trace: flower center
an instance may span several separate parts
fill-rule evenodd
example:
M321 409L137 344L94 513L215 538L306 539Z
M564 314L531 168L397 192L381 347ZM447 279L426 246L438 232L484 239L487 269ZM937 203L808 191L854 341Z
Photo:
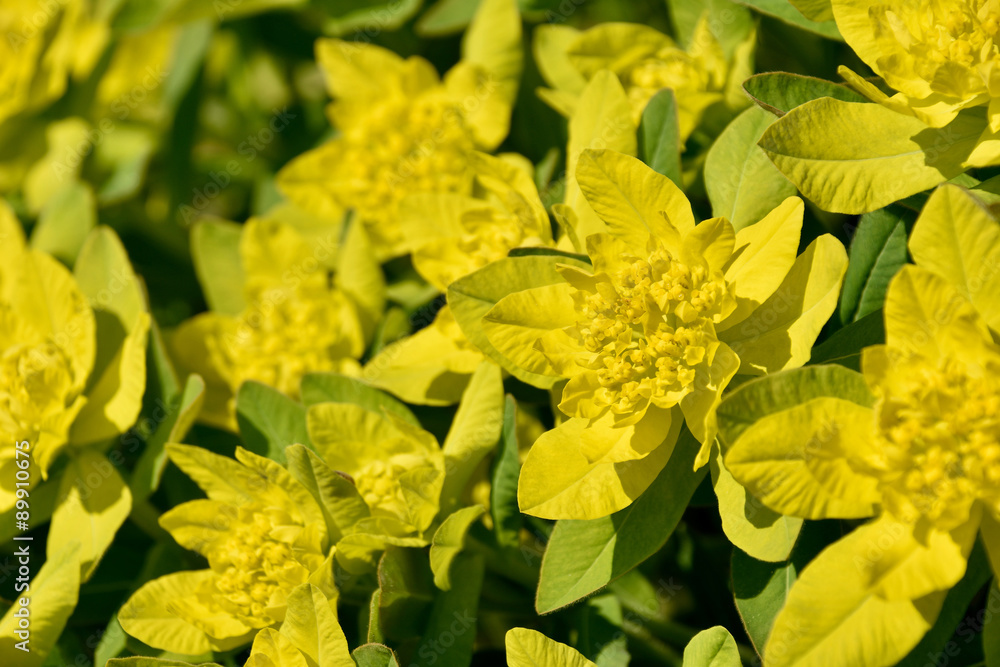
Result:
M521 221L515 216L505 215L493 210L469 211L462 218L466 232L459 238L459 248L472 262L476 268L480 268L492 262L506 257L510 250L523 244L525 240L524 227Z
M1000 60L997 37L1000 26L1000 3L996 0L966 0L962 1L922 0L884 9L883 25L888 25L890 35L913 57L916 73L934 86L968 84L957 80L956 72L949 70L941 71L944 77L937 76L941 67L952 65L980 69L984 87L989 77L989 64Z
M699 365L709 363L718 344L713 324L721 319L725 302L733 298L722 275L712 275L702 266L687 266L662 248L656 250L646 259L637 259L611 276L599 273L595 282L596 290L589 293L579 292L576 298L580 319L576 322L582 345L590 355L586 367L596 371L602 390L598 392L598 400L620 413L631 411L651 399L672 406L690 391Z
M343 160L350 168L350 178L337 190L344 206L358 209L366 219L387 220L394 216L398 203L406 194L414 192L467 192L471 183L468 168L468 156L474 149L472 136L460 107L439 97L425 95L415 100L402 97L391 99L371 109L364 117L364 121L344 130L346 150Z
M351 337L345 329L344 305L338 295L324 292L312 295L302 295L273 291L265 293L238 318L234 320L229 331L209 343L234 392L245 380L254 380L276 388L292 397L298 396L300 381L305 373L330 371L356 373L359 367L352 357L354 352Z
M272 530L277 527L275 521L259 508L240 510L240 517L232 527L227 542L210 556L212 568L221 574L216 581L216 588L225 606L241 617L253 621L254 627L267 624L265 611L274 593L292 588L285 583L295 578L288 575L293 571L302 569L290 545L271 537Z
M902 517L923 516L944 527L955 527L968 517L972 504L979 499L1000 510L1000 380L989 375L972 376L955 362L944 362L935 367L926 366L907 369L895 378L891 390L881 392L876 406L879 450L873 458L876 474L887 493L889 509Z
M387 461L379 459L371 462L359 471L355 478L356 488L369 508L385 510L395 515L397 510L404 506L398 479L407 469L404 465L391 459Z
M46 421L61 414L70 405L74 377L71 364L63 349L50 341L33 345L16 345L4 351L0 365L0 430L14 435L15 439L32 439L43 429Z

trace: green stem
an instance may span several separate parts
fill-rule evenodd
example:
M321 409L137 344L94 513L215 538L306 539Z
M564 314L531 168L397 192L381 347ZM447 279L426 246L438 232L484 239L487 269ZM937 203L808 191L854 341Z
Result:
M653 659L659 664L675 667L681 667L683 662L682 655L676 650L653 635L645 624L637 623L626 619L621 626L629 639L632 651L636 652L640 651L648 657Z
M132 522L157 542L170 539L169 534L158 524L159 513L147 500L134 502L129 517Z

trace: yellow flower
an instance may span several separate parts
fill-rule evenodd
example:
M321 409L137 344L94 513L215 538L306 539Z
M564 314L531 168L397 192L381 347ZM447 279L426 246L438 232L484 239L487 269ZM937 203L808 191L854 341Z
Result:
M382 277L359 227L354 225L343 248L336 246L337 230L329 228L312 240L288 223L275 219L250 219L239 236L239 267L243 275L241 289L230 290L236 297L218 305L214 312L202 313L180 326L173 339L173 348L182 365L203 375L206 381L206 403L200 418L211 424L235 430L235 395L242 383L251 380L266 384L297 398L301 377L308 372L334 372L356 376L360 369L359 359L375 318L380 316L384 299ZM228 286L234 277L202 273L208 295L217 292L213 280Z
M343 535L336 543L338 562L351 572L367 572L376 565L375 553L390 545L420 547L428 545L437 521L458 509L480 463L495 447L503 421L504 397L500 369L490 362L482 362L468 383L449 431L442 445L407 411L384 409L380 414L356 404L330 402L310 405L307 415L308 433L315 450L328 467L351 479L363 511L351 510L356 522L339 527Z
M567 26L541 25L536 32L534 48L541 72L554 90L540 90L541 97L563 115L572 116L587 82L603 69L608 69L618 77L628 96L634 121L638 122L647 103L659 91L666 88L674 91L677 103L680 138L683 143L699 125L706 110L713 105L722 104L734 110L747 106L747 101L738 88L750 73L755 34L751 33L728 62L720 44L710 30L708 16L703 16L697 24L690 49L683 50L669 37L648 26L623 23L603 23L582 32Z
M400 207L400 222L416 271L436 288L445 291L452 282L506 256L515 247L552 246L550 221L532 180L530 163L518 156L494 157L476 152L470 159L477 198L458 194L424 193L406 196ZM464 337L449 307L445 305L437 313L431 323L414 334L385 348L364 367L363 376L369 382L414 404L449 405L458 401L471 375L483 359L482 353Z
M716 218L696 225L688 201L672 182L631 157L612 152L588 150L579 159L576 176L585 198L606 226L605 231L585 237L591 265L567 263L557 268L564 282L511 293L484 315L482 325L490 343L516 367L543 379L535 383L546 388L566 379L558 409L571 419L536 440L523 467L518 491L521 511L548 518L595 518L624 508L649 485L668 460L683 420L702 444L696 466L706 463L716 433L715 408L734 374L761 374L801 365L808 360L813 342L834 308L847 263L843 246L827 234L796 258L804 206L791 197L761 221L736 233L726 219Z
M390 544L405 546L421 546L428 544L423 535L439 512L439 497L444 479L444 455L434 436L412 423L390 414L379 415L360 406L346 403L323 403L310 406L307 416L308 431L314 447L329 467L350 477L371 515L346 528L346 533L337 544L338 560L370 560L369 554Z
M327 216L338 207L354 209L366 224L380 259L403 253L397 207L406 194L417 192L469 193L473 181L469 162L475 149L492 150L505 138L521 68L520 16L513 0L490 0L482 4L463 42L462 59L442 80L429 62L416 56L404 60L392 52L373 45L326 39L317 42L317 58L326 75L327 85L335 100L329 108L329 118L340 134L331 141L294 160L279 175L279 185L289 198L317 215Z
M994 0L904 0L871 2L856 0L833 0L833 14L844 38L863 60L897 92L891 99L845 67L841 70L861 92L903 113L914 115L933 127L942 127L952 121L962 109L988 104L993 130L1000 129L1000 52L996 41L1000 18L1000 5Z
M0 453L0 513L15 505L15 441L27 441L44 478L58 455L69 447L72 456L82 453L80 447L110 439L131 427L140 411L145 382L145 344L150 323L133 274L117 237L108 228L98 228L88 237L77 263L75 276L50 255L27 248L20 224L7 206L0 203L0 407L0 434L4 438ZM98 327L91 301L102 311L114 325ZM98 339L107 342L111 355L97 363ZM31 484L41 480L32 474Z
M170 574L147 583L134 593L118 614L124 631L150 645L168 651L194 655L213 650L224 651L246 644L259 629L273 626L285 620L289 594L299 585L312 583L328 596L336 596L332 581L332 553L328 554L328 534L322 510L308 490L278 464L238 447L235 461L196 447L173 444L166 446L169 457L204 490L209 499L189 501L165 513L159 522L181 545L202 555L208 560L209 569Z
M823 395L763 417L728 444L724 463L734 476L768 506L784 514L811 519L877 517L827 548L802 572L772 630L764 658L771 665L863 664L877 666L896 664L935 622L946 593L965 573L967 559L980 529L995 570L1000 562L1000 348L973 306L942 278L918 266L906 266L891 281L885 304L886 344L867 348L862 353L863 382L848 381L855 373L841 369L843 386L861 387L839 396ZM808 613L817 599L838 600L818 614ZM796 395L780 383L792 381L777 375L772 383L786 395Z
M96 18L97 10L91 0L69 0L54 3L43 0L11 0L0 9L0 31L5 35L0 45L0 87L5 91L0 103L0 123L19 113L40 107L61 96L65 90L69 76L81 78L88 74L101 54L110 33L109 26Z
M413 194L403 200L400 210L400 222L415 269L430 283L444 292L452 282L492 262L507 256L510 250L520 247L545 246L552 244L551 225L532 178L531 165L518 156L494 157L481 153L470 155L469 164L474 176L473 186L478 197L453 194Z

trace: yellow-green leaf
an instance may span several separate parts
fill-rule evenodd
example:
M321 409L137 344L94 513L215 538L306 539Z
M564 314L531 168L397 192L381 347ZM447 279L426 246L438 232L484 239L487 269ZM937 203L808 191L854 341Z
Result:
M683 667L738 667L742 665L737 645L730 633L723 626L716 626L699 632L685 647L683 655Z
M40 667L57 642L70 615L77 604L80 582L80 563L77 555L79 542L68 542L58 551L50 551L47 559L30 582L29 588L23 591L0 620L0 659L4 664L22 667ZM26 608L29 627L25 629L19 621ZM29 552L39 555L30 542L19 542L18 546L28 545ZM21 605L21 600L27 600L27 607ZM27 640L20 648L16 645Z
M60 499L53 514L47 548L55 554L71 543L78 544L82 581L89 579L104 553L111 544L118 529L129 515L132 505L131 493L113 464L104 455L88 449L80 452L73 457L63 473L59 493Z
M596 667L595 663L588 660L573 648L555 641L534 630L523 628L513 628L506 633L505 642L507 654L507 663L509 667Z
M803 195L825 210L843 213L862 213L874 210L939 184L965 171L964 165L986 126L986 119L975 112L963 113L946 128L933 129L914 117L901 114L875 103L850 103L828 98L820 98L793 109L764 132L760 145L779 169L799 188Z
M446 591L451 589L450 567L454 559L464 548L465 537L469 529L476 520L486 512L480 504L460 509L449 515L440 525L433 536L430 549L430 562L435 584L439 589Z

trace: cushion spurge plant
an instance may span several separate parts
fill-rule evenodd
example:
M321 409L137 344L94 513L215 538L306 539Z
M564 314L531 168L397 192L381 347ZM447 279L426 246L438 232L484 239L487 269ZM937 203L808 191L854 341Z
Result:
M336 40L321 40L317 45L317 59L324 70L329 91L336 98L329 108L330 120L340 133L331 141L297 158L279 174L278 184L293 201L322 217L339 207L354 209L367 226L380 259L404 253L398 217L398 205L406 194L417 192L469 193L473 179L469 161L474 150L494 150L506 137L521 69L521 23L514 0L487 0L481 4L463 42L463 59L441 79L431 64L419 56L406 59L375 45Z
M124 631L151 646L177 653L196 655L214 650L223 651L248 644L260 629L275 626L285 619L289 594L300 584L315 584L323 594L334 599L332 553L328 553L328 532L323 512L309 491L277 463L238 448L235 461L196 447L169 444L167 454L208 495L208 499L188 501L163 514L159 522L179 544L206 557L209 567L202 570L176 572L151 581L135 592L117 615Z
M909 247L918 264L904 267L890 283L884 310L886 342L861 351L861 374L835 366L769 377L740 387L720 409L725 464L733 475L768 506L784 514L806 518L872 519L827 548L801 573L768 639L765 656L770 665L895 664L920 640L937 619L947 591L962 578L977 534L981 537L996 573L1000 570L1000 352L988 323L996 324L999 303L994 289L1000 255L1000 227L972 197L955 186L945 186L935 192L915 226ZM774 404L754 423L747 423L748 407ZM832 602L816 614L816 599Z
M725 389L736 373L759 375L801 365L808 360L812 344L834 308L847 263L842 244L826 234L797 256L803 210L801 199L790 198L756 224L735 232L728 221L718 217L696 225L689 202L675 185L634 158L610 151L584 150L575 175L587 202L603 221L606 231L585 237L589 262L568 262L556 267L562 281L508 294L481 318L489 342L528 380L545 387L562 387L559 409L568 419L536 440L522 468L517 495L522 512L548 518L596 518L626 507L656 478L673 449L683 421L701 444L695 466L707 463L716 434L715 410Z

